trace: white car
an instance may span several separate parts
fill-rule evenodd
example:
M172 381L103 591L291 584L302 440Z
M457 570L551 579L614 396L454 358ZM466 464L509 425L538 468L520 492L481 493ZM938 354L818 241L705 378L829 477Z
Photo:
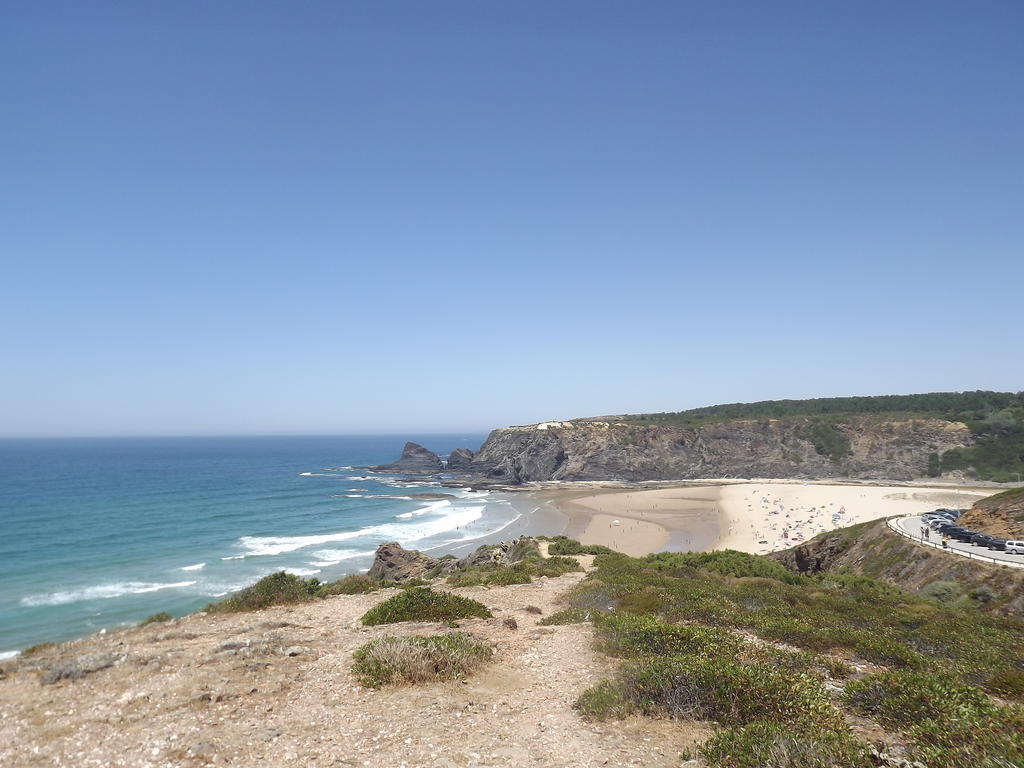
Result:
M1010 554L1024 554L1024 541L1018 540L1007 540L1003 548L1004 551Z

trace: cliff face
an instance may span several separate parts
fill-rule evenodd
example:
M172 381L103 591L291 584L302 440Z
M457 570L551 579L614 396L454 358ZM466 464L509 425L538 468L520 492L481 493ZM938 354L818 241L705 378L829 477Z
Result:
M972 438L965 424L936 419L882 420L865 417L831 425L800 419L741 420L691 427L591 421L559 422L494 430L470 464L470 472L507 483L553 480L669 480L718 477L815 478L844 477L907 480L925 475L930 455L970 444Z
M960 518L959 523L970 529L1014 540L1024 539L1024 488L1018 488L983 499L975 503L971 509Z

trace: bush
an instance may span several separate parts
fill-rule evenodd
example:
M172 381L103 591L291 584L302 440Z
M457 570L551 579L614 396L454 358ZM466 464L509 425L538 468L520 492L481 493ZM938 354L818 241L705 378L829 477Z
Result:
M168 612L159 612L148 617L140 622L138 626L142 627L156 623L165 623L173 620L173 618Z
M616 552L607 546L599 545L583 545L579 541L562 536L556 536L554 537L545 537L549 542L548 551L549 555L578 555L587 554L591 555L608 554Z
M942 603L952 603L961 596L962 592L959 584L955 581L949 581L941 580L930 583L921 589L921 594L926 597L934 599Z
M451 622L458 619L472 617L489 618L493 616L486 606L474 600L446 592L436 592L427 587L416 587L404 591L380 603L365 614L361 620L364 625L375 625L411 621Z
M492 585L503 586L521 584L527 584L532 582L532 578L526 569L511 567L498 570L486 578L486 583Z
M1024 670L1016 668L1008 668L997 671L983 684L986 689L1006 698L1024 700Z
M316 578L305 580L297 576L281 571L264 577L251 586L243 589L218 602L207 605L204 610L215 613L225 613L260 610L272 606L306 602L322 595L322 585Z
M751 577L768 578L791 584L800 583L801 577L794 574L780 564L767 558L733 550L722 550L711 552L674 553L665 552L649 555L645 558L645 562L653 567L663 569L697 569L735 577Z
M370 642L355 651L352 670L363 686L379 689L382 685L405 683L415 684L429 681L462 679L492 657L492 648L460 632L436 636L387 636Z
M668 624L646 616L636 616L617 612L596 617L594 622L602 642L601 649L614 656L631 657L654 655L668 655L675 656L708 653L719 653L735 655L743 644L734 634L725 629L682 624Z
M835 731L818 727L801 728L782 723L761 720L748 725L719 732L701 746L700 752L711 767L718 768L835 768L869 768L875 764L866 745L856 740L845 730Z
M995 707L980 689L951 681L945 675L900 670L876 674L847 684L844 693L844 700L859 712L873 716L884 724L897 727L911 725L926 719L946 719L969 712L990 713Z
M350 574L334 582L324 585L324 593L328 595L341 595L364 594L373 592L383 588L382 583L372 579L364 574Z
M1024 765L1024 709L1014 708L994 708L989 712L968 711L959 713L953 718L930 719L914 725L907 731L912 743L909 757L924 763L931 768L962 768L966 766L980 766L984 768L1017 768Z
M764 718L777 718L790 724L805 723L839 727L843 720L831 705L828 695L819 682L805 675L782 674L779 670L762 666L742 666L723 659L699 656L647 658L625 665L617 682L609 685L611 690L617 689L627 711L649 715L714 720L731 725L740 725ZM594 694L581 696L576 706L585 716L597 719L608 716L593 708Z

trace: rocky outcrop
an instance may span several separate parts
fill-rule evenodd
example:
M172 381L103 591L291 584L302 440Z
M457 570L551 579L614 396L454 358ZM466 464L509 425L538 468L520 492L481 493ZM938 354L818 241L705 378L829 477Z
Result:
M418 551L406 549L396 542L388 542L380 545L376 551L374 560L367 574L371 579L399 583L414 579L421 579L429 576L444 575L455 569L457 562L453 559L438 559L430 557Z
M873 521L821 534L798 546L768 555L795 573L811 575L839 572L866 576L888 582L910 591L920 591L934 582L953 582L962 595L982 595L985 599L978 607L985 610L1024 616L1024 570L1004 567L955 556L922 546L891 532L884 521Z
M1017 488L978 501L957 522L970 529L1013 540L1024 540L1024 488Z
M547 423L494 430L472 460L466 474L510 484L554 480L611 480L634 481L735 477L752 478L809 478L852 477L869 479L908 480L926 475L930 455L972 443L967 425L938 419L884 419L876 417L852 417L844 421L826 423L800 418L725 421L693 427L593 421Z
M495 545L483 545L469 555L458 562L458 568L464 568L483 565L511 565L530 557L540 557L540 552L537 542L534 538L524 536L513 540Z
M462 448L457 448L450 453L447 463L447 469L450 471L463 471L471 469L474 453L468 449Z
M381 544L376 551L374 560L367 574L370 579L399 583L415 579L435 578L439 576L446 576L458 570L481 565L508 566L528 558L541 556L536 539L524 536L510 541L489 545L483 545L461 560L457 560L450 556L440 559L431 557L415 550L407 550L395 541Z
M390 472L406 474L433 474L441 472L444 468L442 462L438 456L424 447L414 442L406 442L399 460L390 464L373 466L372 470L382 472Z

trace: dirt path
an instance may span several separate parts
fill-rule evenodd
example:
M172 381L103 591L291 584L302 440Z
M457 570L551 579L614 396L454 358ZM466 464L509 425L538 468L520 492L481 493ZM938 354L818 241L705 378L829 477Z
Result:
M681 751L708 732L670 723L638 720L594 725L583 722L570 707L582 690L610 674L611 662L593 651L590 625L539 627L540 615L524 609L533 605L546 616L558 609L558 599L584 576L578 573L526 585L452 590L488 604L496 618L461 621L461 628L495 647L494 663L466 682L369 690L359 687L350 671L352 652L371 638L387 634L428 634L447 630L436 623L364 628L357 621L368 608L394 593L391 589L370 595L337 597L307 605L229 616L193 616L174 623L95 636L7 664L0 682L0 764L7 766L193 766L204 765L429 767L506 766L675 766ZM42 675L70 661L82 668L112 662L112 666L45 686Z

